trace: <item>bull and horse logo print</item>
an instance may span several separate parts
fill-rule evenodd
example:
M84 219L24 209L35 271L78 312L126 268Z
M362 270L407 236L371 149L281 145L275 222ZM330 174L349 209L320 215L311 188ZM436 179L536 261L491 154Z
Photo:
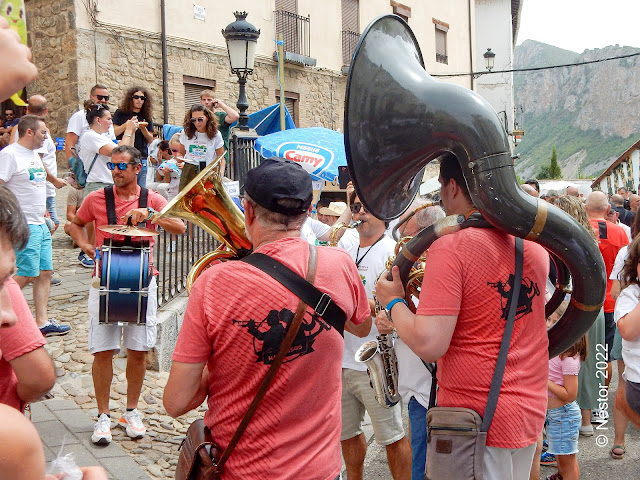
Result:
M518 301L516 308L516 320L532 311L532 307L533 299L541 293L536 283L527 277L523 277L520 289ZM493 282L487 282L487 285L496 289L500 296L502 314L500 318L506 320L510 306L511 294L514 282L514 274L510 274L506 282L499 281Z
M257 364L261 362L269 366L275 358L285 337L288 328L294 317L295 313L285 308L281 310L271 310L265 319L259 322L252 319L247 321L233 320L233 324L246 329L253 337L253 346ZM332 327L313 312L310 317L307 311L291 347L285 356L284 363L294 360L299 357L314 352L313 346L316 337L323 331L328 330Z

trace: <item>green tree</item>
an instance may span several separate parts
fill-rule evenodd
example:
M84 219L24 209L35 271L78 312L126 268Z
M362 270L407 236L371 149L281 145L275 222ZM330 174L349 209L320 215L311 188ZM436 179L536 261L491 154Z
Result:
M552 148L552 155L549 167L549 175L551 179L560 179L563 177L561 169L558 163L557 157L557 153L555 145Z
M551 159L549 164L542 164L539 169L537 177L539 179L562 179L562 172L557 160L557 153L556 148L557 147L553 146Z

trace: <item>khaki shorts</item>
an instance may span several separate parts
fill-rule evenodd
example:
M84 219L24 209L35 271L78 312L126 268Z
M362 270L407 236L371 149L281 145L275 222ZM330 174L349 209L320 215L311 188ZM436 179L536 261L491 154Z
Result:
M341 441L349 439L363 433L362 424L366 409L371 419L376 443L382 446L390 445L402 439L405 435L402 424L401 411L401 402L391 408L383 408L375 398L375 394L366 371L359 371L348 369L342 369L342 422Z
M88 304L89 324L88 346L90 354L111 350L119 351L122 339L123 348L138 351L148 351L155 346L157 335L157 322L156 318L157 304L157 289L156 278L153 277L149 285L146 319L146 325L134 325L120 326L116 324L99 324L99 289L90 287Z

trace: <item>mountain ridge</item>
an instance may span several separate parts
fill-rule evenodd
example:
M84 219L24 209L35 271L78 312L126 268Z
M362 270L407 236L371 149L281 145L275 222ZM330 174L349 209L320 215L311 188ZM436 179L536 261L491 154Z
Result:
M554 68L530 72L514 72L514 94L516 109L516 121L526 134L514 151L521 155L516 164L516 171L523 177L535 177L541 164L548 163L554 144L558 152L558 160L565 178L596 177L613 161L640 138L640 56L571 67ZM526 40L514 50L514 68L519 69L578 63L631 54L640 54L640 48L616 45L597 49L586 50L581 53L574 52L533 40Z

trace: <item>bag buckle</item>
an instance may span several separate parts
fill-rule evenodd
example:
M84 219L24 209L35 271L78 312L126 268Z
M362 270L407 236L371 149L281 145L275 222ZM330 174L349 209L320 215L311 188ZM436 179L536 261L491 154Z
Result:
M314 309L315 313L319 316L321 317L323 316L332 300L329 294L323 293L320 299Z

